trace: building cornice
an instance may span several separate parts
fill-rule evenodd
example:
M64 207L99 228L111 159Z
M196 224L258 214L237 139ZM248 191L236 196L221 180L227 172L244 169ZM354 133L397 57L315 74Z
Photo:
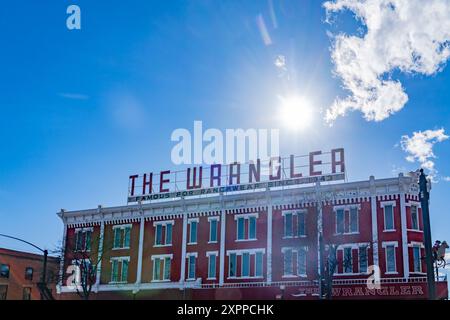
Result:
M233 193L197 198L189 198L163 201L112 207L99 207L94 209L71 211L61 210L58 214L65 224L71 227L94 226L99 225L103 221L107 224L139 222L142 215L146 221L180 218L185 214L189 217L220 215L223 204L226 214L246 213L267 211L268 206L272 205L274 209L283 210L313 207L316 205L317 191L315 186L308 187L276 188L260 191ZM371 197L375 195L378 201L397 200L402 192L406 195L406 200L417 200L417 193L414 188L413 179L400 174L399 177L375 180L372 176L369 180L354 182L326 184L321 185L320 196L323 205L339 205L369 202ZM271 201L269 203L267 195L269 191Z

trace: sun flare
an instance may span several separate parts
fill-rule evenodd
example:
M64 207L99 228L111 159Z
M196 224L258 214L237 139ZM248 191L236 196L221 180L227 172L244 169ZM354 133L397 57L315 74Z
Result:
M280 118L284 125L290 129L297 130L302 130L307 128L311 125L313 118L313 109L311 103L305 97L297 96L293 96L291 97L281 97L281 101Z

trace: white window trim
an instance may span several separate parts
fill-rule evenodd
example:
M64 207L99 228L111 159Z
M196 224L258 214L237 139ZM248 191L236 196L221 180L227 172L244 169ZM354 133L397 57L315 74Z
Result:
M227 252L227 256L228 256L233 253L234 253L237 255L242 255L242 253L247 253L254 254L258 252L265 254L265 248L254 248L250 249L244 249L228 250Z
M412 255L413 259L413 263L414 261L414 248L418 248L419 250L419 271L416 271L414 270L409 273L418 274L423 274L422 265L422 254L421 249L425 248L424 247L423 243L419 242L410 242L412 243L408 244L408 247L411 247L413 250ZM413 264L413 270L414 268L414 263Z
M352 223L351 214L351 209L356 209L356 221L357 231L350 231L346 233L344 232L344 234L359 234L360 232L359 224L360 222L360 209L356 206L350 206L348 211L349 213L349 231L351 228ZM345 227L344 230L345 231Z
M241 277L239 278L248 278L252 276L250 276L251 268L251 254L247 252L246 252L241 255ZM248 275L244 276L243 277L244 265L243 260L244 254L248 254Z
M259 213L257 212L253 213L239 214L235 214L234 217L235 222L238 218L250 219L248 218L252 217L255 217L257 220L259 217Z
M237 272L237 260L238 254L235 252L228 253L227 251L228 261L228 279L237 279L238 277L236 276ZM234 276L230 276L231 266L231 258L228 256L232 256L230 255L233 254L235 255L236 262L235 260L235 274Z
M249 272L251 272L251 260L252 262L251 256L255 254L255 258L254 261L255 267L254 272L256 272L256 253L262 253L263 255L263 271L264 269L264 262L265 248L255 248L253 249L245 249L229 250L225 253L228 257L232 254L236 254L236 260L235 273L237 273L237 259L240 255L242 260L242 257L243 253L248 253L250 257L249 258ZM241 276L230 276L230 265L231 261L229 258L228 267L228 274L227 279L263 279L265 275L259 276L247 276L243 277L242 274L243 264L241 260Z
M307 277L307 273L303 274L299 274L298 265L298 261L299 253L302 249L303 250L308 253L308 246L299 246L301 247L295 246L297 247L283 247L282 246L281 251L283 255L283 273L282 278L292 278ZM292 250L292 270L294 270L294 266L296 266L297 272L296 274L284 274L284 269L285 271L284 264L284 255L287 250ZM294 252L296 255L296 263L294 263Z
M94 230L94 228L92 227L83 227L81 228L75 228L74 231L75 233L80 232L84 232L89 231L93 232Z
M210 255L214 255L218 256L219 254L219 252L217 251L207 251L206 253L206 257L209 257Z
M188 237L189 243L188 241L187 245L197 245L198 243L198 232L199 222L199 218L189 218L188 221L189 229L189 233ZM191 237L192 224L194 221L197 225L196 234L196 240L197 241L193 242L190 241Z
M80 233L84 234L82 233L91 232L91 237L94 230L94 228L92 227L84 227L80 228L75 228L74 232L75 234L75 240L76 242L78 235L76 234ZM91 252L92 247L88 250L87 248L86 250L86 241L84 237L84 240L82 244L82 247L85 247L78 250L74 250L79 252L80 251ZM77 245L76 243L75 246Z
M382 202L380 205L383 210L383 232L394 232L396 231L395 226L395 209L394 211L395 205L395 201L385 201L387 202ZM391 206L392 204L392 213L393 229L386 229L386 214L385 207L387 206Z
M173 254L156 254L158 255L153 255L151 256L151 260L159 259L163 259L168 258L173 259Z
M162 225L164 226L168 224L174 225L175 223L175 221L173 220L166 220L164 221L157 221L153 222L153 226L156 227L158 225Z
M128 256L123 256L119 257L111 257L110 259L110 263L114 262L112 261L116 261L119 263L123 262L121 261L126 261L130 262L130 257ZM128 283L128 279L127 281L109 281L109 284L115 284ZM111 274L110 279L112 279L113 271L112 266L111 268ZM121 273L120 273L118 275L121 279Z
M411 229L406 229L409 231L419 232L423 232L424 231L420 229L420 222L419 211L419 207L417 204L413 203L408 203L410 204L405 205L410 207L411 223ZM415 206L416 208L417 224L417 228L413 228L412 223L413 225L412 212L412 207Z
M257 234L257 220L260 214L256 213L249 213L247 214L238 214L234 216L234 220L236 221L236 236L235 242L239 242L256 241L258 240L256 236ZM239 229L239 224L237 221L241 218L245 219L244 220L244 238L245 236L245 220L249 220L251 218L255 218L255 238L250 238L238 239ZM247 236L250 237L250 222L248 222L247 225Z
M389 275L398 274L397 265L397 259L396 254L397 254L396 250L398 247L398 242L396 241L385 241L387 242L382 242L382 248L384 248L385 252L385 267L386 271L385 274ZM387 271L388 267L388 264L387 247L394 246L394 261L395 271Z
M209 227L209 231L208 244L211 244L218 243L218 240L211 240L211 233L212 221L216 221L217 222L216 227L216 239L218 239L219 233L219 229L220 217L218 216L214 216L212 217L208 217Z
M217 268L217 263L218 251L209 251L205 253L208 260L208 268L207 272L208 276L207 275L207 280L216 280ZM215 273L214 277L210 277L209 275L210 267L210 262L211 256L214 256L215 258Z
M345 206L335 206L337 207L333 207L333 211L335 215L335 222L336 220L335 227L335 231L334 235L343 235L345 232L345 215L346 209L345 211ZM343 232L341 233L338 232L338 222L337 215L338 211L342 211L341 210L343 211Z
M357 265L358 274L368 274L369 264L369 256L368 249L369 251L369 246L362 245L358 247L358 267ZM361 263L361 259L360 261L361 255L361 249L364 248L366 252L366 260L367 268L366 272L361 272L361 267L360 269Z
M197 264L198 252L188 252L187 254L186 252L187 265L188 263L187 270L187 277L186 281L195 281L196 279L196 274ZM194 278L190 278L189 276L190 272L190 257L195 257L195 265L194 274Z
M153 247L159 247L170 246L163 243L159 244L157 244L157 227L160 226L161 226L161 239L164 233L165 235L165 224L156 224L155 226L154 224L155 231L155 235ZM163 229L164 227L164 231Z
M159 254L157 255L153 255L151 256L151 260L153 263L153 267L152 278L151 282L169 282L171 281L169 277L169 279L154 279L155 261L157 259L162 260L163 262L162 274L164 278L165 264L166 263L165 260L166 258L170 258L171 262L173 259L173 254ZM160 268L160 272L161 274L161 270Z
M112 228L113 230L118 229L124 229L129 227L130 229L132 228L132 224L123 224L119 225L114 225Z

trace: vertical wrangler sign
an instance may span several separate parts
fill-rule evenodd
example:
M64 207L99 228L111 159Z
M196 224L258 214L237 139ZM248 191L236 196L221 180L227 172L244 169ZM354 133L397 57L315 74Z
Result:
M286 158L274 157L268 159L252 161L247 163L214 164L207 167L203 166L190 167L182 171L176 171L164 170L157 173L150 172L141 174L134 174L129 177L128 196L128 202L148 201L232 192L249 191L268 188L287 187L303 184L309 184L317 182L327 182L345 179L345 160L343 147L326 152L319 151L311 152L307 155L296 156L292 155Z

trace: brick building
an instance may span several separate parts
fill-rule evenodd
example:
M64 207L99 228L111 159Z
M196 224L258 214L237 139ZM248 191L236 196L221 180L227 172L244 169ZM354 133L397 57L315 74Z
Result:
M337 267L333 280L333 295L337 298L397 298L427 298L426 272L424 260L423 229L421 210L415 179L400 174L397 178L379 179L372 177L365 181L327 184L245 193L222 194L217 196L179 199L105 208L100 206L96 209L58 213L64 224L65 246L89 247L93 255L101 254L102 258L97 267L97 276L93 291L93 298L120 299L136 298L144 299L316 299L318 291L318 218L321 217L325 245L337 244ZM65 261L61 261L60 272L63 280L57 291L63 299L73 299L73 290L64 285L67 275L65 271L73 259L67 250ZM380 288L367 288L367 278L377 266L380 272ZM439 282L437 286L441 297L447 297L447 282Z
M41 275L43 264L43 256L36 254L0 248L0 300L40 300L40 292L37 285L41 280ZM52 257L48 257L47 274L48 286L54 295L56 291L55 288L57 281L57 276L60 264L58 258Z

